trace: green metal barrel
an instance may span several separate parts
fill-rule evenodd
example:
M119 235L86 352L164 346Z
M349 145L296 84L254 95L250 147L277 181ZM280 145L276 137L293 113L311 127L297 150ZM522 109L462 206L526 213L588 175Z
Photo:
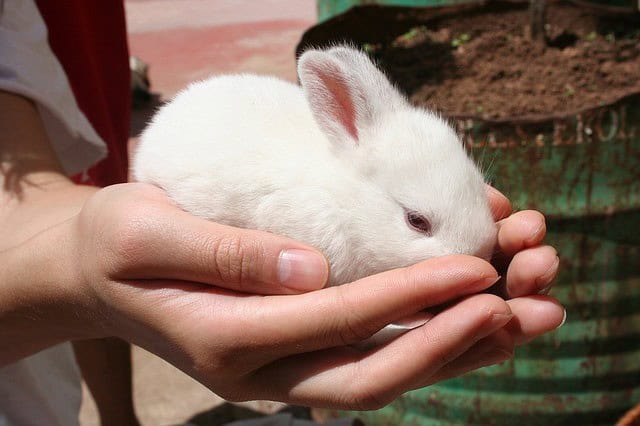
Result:
M560 272L551 293L566 306L568 314L565 326L517 349L514 358L502 364L478 370L461 377L408 393L380 411L354 413L368 425L498 425L503 426L550 425L612 425L631 407L640 401L640 94L634 93L615 102L557 117L534 117L526 121L510 120L491 122L472 117L452 117L472 155L489 168L489 179L521 209L533 208L544 212L548 219L548 242L557 248L561 259ZM326 42L349 38L348 32L340 33L340 28L349 28L348 16L331 23L334 33ZM322 31L311 30L301 44L323 45ZM353 12L358 25L366 25L361 16ZM324 413L329 416L345 413ZM376 22L384 28L385 22Z
M322 22L347 11L353 7L358 6L377 4L387 6L423 7L428 7L441 6L462 3L470 3L478 0L316 0L318 21Z
M372 5L414 7L430 7L443 6L467 3L481 3L481 0L316 0L318 21L322 22L341 14L356 6L363 6ZM588 7L599 7L608 12L619 13L632 13L635 11L640 11L640 2L637 0L573 0L574 3L583 4Z

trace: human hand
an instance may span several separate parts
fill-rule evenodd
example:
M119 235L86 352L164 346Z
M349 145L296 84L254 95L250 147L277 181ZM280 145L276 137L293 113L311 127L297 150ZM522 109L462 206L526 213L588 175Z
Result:
M515 344L522 344L531 340L543 330L551 330L563 324L566 317L566 311L551 308L547 305L542 312L538 310L551 301L559 307L558 301L538 295L547 295L559 268L559 258L555 248L542 244L546 233L545 217L540 213L532 210L526 210L511 214L512 208L507 198L494 188L488 186L488 193L493 212L498 224L498 237L496 253L492 262L502 276L501 280L491 289L508 300L511 308L526 315L539 317L536 321L520 321L517 316L506 328L515 339ZM531 328L534 324L539 329Z
M269 259L276 259L285 239L265 233L251 233L197 219L174 206L160 189L144 185L130 184L106 188L90 200L70 226L75 234L73 256L65 261L79 287L88 287L76 310L88 312L83 325L97 335L116 335L141 346L169 361L229 400L266 399L316 406L363 409L381 406L407 390L419 387L510 357L515 342L527 340L560 324L563 309L551 298L515 299L507 302L491 294L478 294L497 280L497 272L483 260L468 256L451 256L432 259L413 266L390 271L342 286L296 295L256 296L252 279L264 271ZM427 322L381 348L366 353L348 346L372 335L387 324L418 315L427 308L460 299ZM275 276L268 265L266 276Z
M512 215L512 208L508 199L496 189L487 185L487 194L492 212L497 223L498 231L496 245L492 258L492 262L502 276L487 292L493 293L505 299L520 297L521 299L509 303L521 305L531 305L531 300L522 297L548 293L559 266L559 259L554 247L541 245L546 230L544 217L541 213L532 210L519 212ZM364 349L385 343L413 327L402 323L394 323L357 347ZM438 312L438 308L431 311Z

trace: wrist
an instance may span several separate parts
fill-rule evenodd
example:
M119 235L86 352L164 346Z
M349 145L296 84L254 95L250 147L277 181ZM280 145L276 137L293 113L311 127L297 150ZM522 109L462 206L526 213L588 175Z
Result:
M84 338L103 337L97 319L96 298L80 272L78 246L73 217L56 224L16 245L0 251L0 335L0 341L11 342L0 350L0 365L14 361L48 347L64 341Z

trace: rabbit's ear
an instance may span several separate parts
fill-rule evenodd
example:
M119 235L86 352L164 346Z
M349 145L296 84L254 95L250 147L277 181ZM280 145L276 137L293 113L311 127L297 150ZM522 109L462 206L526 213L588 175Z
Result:
M379 121L381 115L392 110L405 102L403 98L364 53L343 46L325 51L309 50L300 57L298 65L298 74L306 97L314 117L319 126L334 143L350 142L356 145L360 143L360 135L363 129Z

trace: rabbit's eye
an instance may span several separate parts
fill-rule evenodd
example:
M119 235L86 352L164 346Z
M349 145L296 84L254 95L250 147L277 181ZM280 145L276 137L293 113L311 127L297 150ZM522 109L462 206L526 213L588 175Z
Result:
M421 233L431 236L431 225L429 221L422 215L416 212L410 211L406 213L406 219L409 226Z

